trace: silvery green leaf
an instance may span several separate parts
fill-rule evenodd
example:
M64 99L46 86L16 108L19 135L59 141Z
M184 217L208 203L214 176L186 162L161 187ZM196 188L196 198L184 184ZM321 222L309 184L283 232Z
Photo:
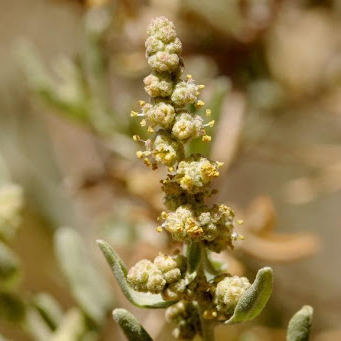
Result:
M56 331L52 335L49 339L49 341L72 341L79 340L84 334L87 330L86 320L85 317L79 309L73 309L66 313L62 321Z
M63 313L62 309L60 305L53 297L48 294L44 293L39 293L33 298L32 303L42 317L52 330L55 330L61 321L63 317Z
M142 293L138 292L131 288L127 282L126 275L127 277L127 270L125 265L109 244L102 240L98 240L97 242L107 261L110 266L115 277L122 291L125 296L130 302L136 306L143 308L164 308L169 306L175 303L175 302L166 301L162 299L161 295L157 295L148 293Z
M70 287L73 296L81 308L88 317L98 324L104 322L105 316L112 307L113 303L113 293L105 279L92 263L92 261L86 251L82 240L79 234L74 230L70 228L64 228L57 230L55 236L55 248L58 261Z
M258 316L265 306L269 299L272 293L273 273L271 268L266 267L259 270L255 280L251 287L247 290L245 292L239 301L236 307L232 316L229 320L225 321L225 324L232 324L249 321L253 319Z
M313 314L313 308L310 306L303 306L291 319L288 326L287 341L308 341L309 339L310 331L312 322Z
M113 316L114 320L118 323L129 341L152 341L152 338L150 336L139 322L131 313L124 309L115 309L113 312Z
M17 256L7 245L0 241L0 282L1 284L8 283L15 278L19 271L19 260Z
M21 322L23 321L25 317L26 309L25 304L20 297L13 293L9 292L0 292L0 320L5 320L11 322Z
M29 307L27 310L26 314L25 323L25 329L27 333L29 333L33 340L38 341L43 341L50 340L51 334L52 336L52 331L50 327L46 322L38 311L33 307Z

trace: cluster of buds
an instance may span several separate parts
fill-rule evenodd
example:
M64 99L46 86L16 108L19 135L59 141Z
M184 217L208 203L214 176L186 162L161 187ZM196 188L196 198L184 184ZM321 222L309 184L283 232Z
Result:
M166 321L177 326L173 329L173 337L180 339L189 340L193 338L196 333L200 332L200 318L198 312L197 302L194 301L190 302L181 301L166 309Z
M136 291L143 292L149 292L155 294L161 294L165 300L174 301L178 301L183 298L191 296L194 289L195 283L193 282L189 283L186 278L186 269L187 265L185 257L181 255L171 256L161 254L155 258L153 262L145 259L138 262L129 270L127 277L128 282Z
M213 303L215 306L217 311L225 316L228 316L232 314L238 302L247 289L249 289L251 285L249 281L246 277L232 276L230 277L225 277L223 280L219 281L214 290Z
M147 126L148 133L154 133L154 137L145 141L136 135L133 139L143 142L146 150L137 152L137 156L144 159L146 165L156 168L158 164L163 164L172 169L176 167L180 161L184 159L184 144L195 138L201 137L205 141L209 141L210 137L206 133L205 128L214 126L214 120L204 124L204 119L200 116L192 113L186 109L186 105L193 104L200 109L205 103L197 98L204 86L196 84L191 75L187 75L186 79L182 80L183 64L180 54L182 49L181 43L176 34L174 24L164 17L158 17L153 20L148 29L148 38L146 42L146 57L153 72L144 79L145 90L151 98L150 102L140 101L141 112L132 111L131 116L136 117L142 117L141 126ZM207 110L207 117L211 112Z
M153 72L144 79L145 90L151 98L149 102L140 101L141 112L131 112L132 117L141 117L141 127L147 127L147 131L154 135L145 141L135 134L134 140L142 142L146 150L137 152L137 156L154 169L160 164L167 166L169 172L166 179L161 181L165 197L164 202L169 212L163 212L159 218L164 221L156 230L160 232L165 228L175 241L187 243L200 243L205 248L218 253L229 247L233 249L233 241L241 237L234 232L235 223L233 210L224 205L214 205L210 207L204 204L204 199L215 192L208 188L212 181L219 176L219 171L223 164L209 159L200 154L185 155L185 144L194 139L201 137L204 142L209 142L212 138L206 134L206 128L214 126L214 120L204 124L204 119L191 109L195 107L199 110L204 106L204 102L198 99L203 85L197 85L189 74L186 79L182 79L183 63L180 55L182 48L181 43L176 34L174 24L164 17L158 17L153 20L148 29L148 38L146 42L146 57ZM160 294L165 300L178 302L166 310L166 319L175 325L174 334L177 338L190 339L200 330L200 321L198 302L204 300L207 308L202 318L218 318L232 313L238 301L251 284L245 278L221 276L215 279L213 284L208 282L203 272L198 273L194 279L187 273L187 259L183 256L166 256L161 254L153 261L141 260L129 270L127 277L128 282L136 291ZM211 111L207 108L205 116L210 117Z
M205 205L198 205L187 204L179 206L174 212L167 213L163 211L160 218L165 220L159 229L165 228L169 232L170 232L174 240L182 242L193 241L203 241L205 246L213 252L220 252L228 247L226 246L233 248L233 240L241 237L233 232L235 224L233 211L228 207L224 205L215 205L210 208Z

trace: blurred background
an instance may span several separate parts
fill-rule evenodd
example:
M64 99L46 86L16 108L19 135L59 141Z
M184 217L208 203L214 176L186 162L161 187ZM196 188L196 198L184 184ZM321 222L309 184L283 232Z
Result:
M216 329L217 340L265 341L285 339L285 329L290 318L304 303L314 306L313 341L341 340L340 250L341 226L341 0L128 0L17 0L0 2L0 152L3 158L0 172L0 271L0 333L8 340L124 340L111 317L113 307L124 307L133 312L156 340L171 340L171 326L164 325L163 313L135 308L123 297L95 242L99 237L111 243L129 267L140 258L149 258L177 247L166 235L155 233L156 219L162 209L162 195L159 182L165 174L163 170L152 172L135 159L136 146L131 137L142 129L128 114L137 108L139 99L147 100L142 80L150 72L143 54L147 25L154 16L163 15L174 21L182 44L186 70L200 84L207 85L202 96L217 123L209 146L200 142L192 143L190 149L225 162L221 177L214 185L221 190L214 200L231 205L245 222L241 228L245 237L237 246L235 252L224 252L218 257L225 260L231 273L253 277L260 266L273 266L275 276L274 293L264 313L252 323Z

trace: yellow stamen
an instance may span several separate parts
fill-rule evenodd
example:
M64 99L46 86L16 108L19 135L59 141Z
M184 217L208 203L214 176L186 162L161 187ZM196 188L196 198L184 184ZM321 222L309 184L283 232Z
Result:
M199 85L198 88L200 89L204 89L205 87L205 85Z
M211 116L211 112L212 113L210 109L206 109L206 115L207 117Z
M212 128L214 126L215 122L215 120L213 120L209 122L208 125L208 126Z
M130 116L133 117L137 117L138 115L138 113L134 111L131 111L131 112Z
M199 107L201 107L205 105L205 103L201 100L200 100L195 104Z
M187 73L187 77L186 75L187 79L191 80L189 79L192 79L192 75L188 74Z
M153 133L154 131L154 129L150 126L148 126L147 130L149 133Z
M144 118L140 123L141 127L145 127L146 125L146 121Z
M141 100L140 99L139 104L142 108L146 103L145 101Z
M143 152L142 151L138 151L137 150L136 155L138 158L143 158L144 156Z
M202 141L205 142L210 142L211 140L211 136L207 135L205 135L202 137Z
M138 135L134 135L133 138L134 141L140 141L140 136Z

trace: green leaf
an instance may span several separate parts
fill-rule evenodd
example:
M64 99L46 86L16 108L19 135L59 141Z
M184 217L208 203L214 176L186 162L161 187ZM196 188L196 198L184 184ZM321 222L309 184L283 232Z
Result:
M0 282L1 284L8 283L14 279L17 275L19 271L19 260L17 256L7 245L0 241Z
M48 326L46 322L38 311L33 307L29 307L27 310L25 322L24 326L27 333L30 334L31 338L36 341L43 341L50 340L52 333L50 326Z
M197 271L200 264L201 258L201 243L199 242L192 242L188 245L186 254L187 258L187 271L190 275L191 274Z
M118 323L129 341L152 341L152 339L146 331L139 322L131 313L124 309L114 309L113 314L114 320Z
M33 299L32 304L37 310L41 316L49 326L51 330L55 330L61 321L63 317L63 312L61 307L57 301L53 297L48 294L44 293L38 293Z
M58 261L70 287L73 296L86 315L97 324L103 323L105 319L105 315L112 309L113 303L113 296L112 291L102 274L95 268L89 255L86 253L84 243L80 236L75 230L68 228L60 228L55 235L55 248Z
M312 322L313 314L313 308L310 306L303 306L291 319L288 326L287 341L308 341L309 339L310 331Z
M259 315L267 303L272 292L273 273L271 268L266 267L259 270L255 280L251 287L246 291L238 302L233 315L229 320L225 321L225 324L232 324L249 321L253 319Z
M102 240L98 240L97 242L107 261L110 266L115 277L122 291L125 296L132 304L141 308L147 308L151 309L156 308L164 308L169 306L175 303L175 302L166 301L162 299L161 295L156 295L148 293L141 293L136 291L129 286L126 279L127 271L126 267L124 263L110 246L109 244Z

